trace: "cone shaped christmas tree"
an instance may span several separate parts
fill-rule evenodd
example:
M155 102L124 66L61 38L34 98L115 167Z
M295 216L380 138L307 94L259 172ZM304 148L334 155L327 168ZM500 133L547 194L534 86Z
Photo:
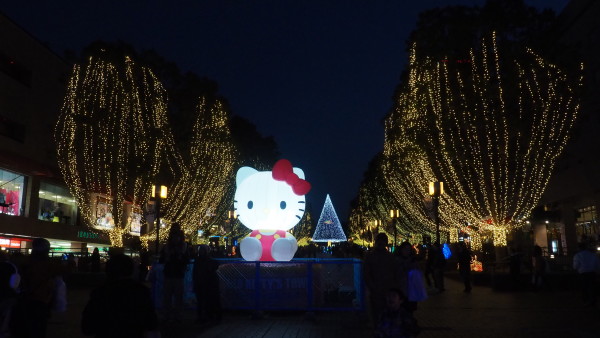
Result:
M312 239L315 242L339 242L347 240L330 198L328 194L322 211Z

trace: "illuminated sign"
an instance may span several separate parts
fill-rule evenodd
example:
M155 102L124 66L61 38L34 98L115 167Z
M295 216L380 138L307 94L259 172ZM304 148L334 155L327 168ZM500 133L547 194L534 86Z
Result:
M272 171L259 171L250 167L243 167L238 170L236 178L237 189L234 200L234 208L240 222L252 230L251 234L242 240L240 246L241 255L246 261L288 261L292 259L297 249L297 241L287 230L298 224L305 212L305 195L311 188L310 184L305 180L304 172L299 168L293 168L289 160L279 160L274 166Z
M78 231L77 233L77 237L80 238L93 239L97 239L99 238L99 234L91 232L85 231Z
M0 247L15 248L21 248L22 244L22 242L27 242L32 240L17 238L10 238L0 237Z

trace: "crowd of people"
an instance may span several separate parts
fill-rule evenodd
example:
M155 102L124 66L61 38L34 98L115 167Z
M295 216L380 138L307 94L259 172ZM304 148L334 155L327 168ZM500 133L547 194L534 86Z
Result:
M159 323L178 325L182 321L185 275L191 272L197 307L197 322L202 325L214 325L220 323L222 316L220 300L217 253L208 245L193 246L185 242L184 234L180 226L176 223L171 226L167 241L160 252L159 262L162 269L161 300L153 299L146 281L147 267L151 265L149 252L142 251L136 261L123 253L112 253L103 266L97 248L89 258L87 272L104 272L105 282L93 290L81 316L81 329L84 334L97 337L160 337ZM369 318L376 337L411 337L419 334L420 329L415 316L419 303L433 293L445 292L444 276L448 263L440 243L413 245L405 241L392 250L386 234L377 234L373 249L367 249L351 243L345 243L325 252L315 245L301 249L301 256L318 258L325 254L340 258L361 258L364 263L364 281L367 293ZM66 285L63 277L73 271L70 261L50 259L50 242L43 238L33 239L31 255L0 256L0 337L46 337L48 320L54 312L66 311ZM573 268L578 274L582 300L585 306L597 306L598 292L595 283L600 267L600 258L583 242L573 260ZM472 253L464 242L458 242L452 250L459 274L464 284L464 293L470 293L472 289L471 274ZM534 289L544 283L547 264L539 247L534 247L531 256L532 285ZM507 258L511 277L520 269L523 254L512 247ZM161 301L160 313L156 311L156 301Z
M444 271L446 264L446 259L439 244L419 246L419 249L406 241L401 243L393 253L389 248L388 237L383 233L379 233L376 238L374 248L367 253L364 258L364 279L368 295L369 319L377 337L410 337L419 333L419 327L414 315L418 307L418 302L427 299L426 285L436 292L444 292ZM470 293L470 284L465 282L465 291ZM464 253L470 255L465 247L461 247Z

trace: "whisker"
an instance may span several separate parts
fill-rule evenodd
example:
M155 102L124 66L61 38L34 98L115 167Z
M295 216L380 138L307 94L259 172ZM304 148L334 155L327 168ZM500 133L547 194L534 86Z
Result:
M298 203L305 203L305 201L298 201Z
M305 209L298 209L299 211L303 211L304 213Z
M301 217L297 215L296 216L297 218L301 220Z

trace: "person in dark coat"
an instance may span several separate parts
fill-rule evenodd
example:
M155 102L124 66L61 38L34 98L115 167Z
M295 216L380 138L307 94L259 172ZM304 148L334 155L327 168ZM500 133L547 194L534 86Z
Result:
M543 251L541 247L536 244L533 249L532 258L532 271L533 275L532 278L532 286L534 291L538 291L542 288L545 281L546 267L547 263L544 258Z
M221 320L221 309L219 285L219 278L217 272L219 266L218 262L210 257L210 247L207 245L199 245L198 252L194 263L193 274L193 284L197 302L197 308L198 322L209 324L218 324Z
M369 298L371 323L375 326L385 307L386 303L386 294L388 290L400 287L399 276L399 263L397 258L387 250L388 243L388 239L387 235L383 233L379 233L376 238L374 248L366 254L364 264L364 279Z
M10 330L13 337L19 337L42 338L46 337L47 324L51 314L53 301L56 297L57 288L56 287L58 278L62 278L64 271L60 264L49 257L50 247L49 241L43 238L35 238L32 242L32 254L24 259L21 266L18 266L21 276L20 294L11 314L10 326Z
M459 273L463 281L465 287L463 291L467 293L470 293L472 289L471 282L471 266L472 256L471 252L464 242L458 242L458 255Z
M444 280L444 272L446 264L446 259L443 253L442 247L439 242L435 242L430 252L432 259L431 265L433 273L434 285L435 289L441 292L445 291Z
M95 247L91 256L91 272L94 273L99 273L100 271L100 255L98 247Z
M180 322L183 310L184 280L189 261L187 254L187 245L185 241L184 233L179 223L173 223L169 231L169 235L166 244L161 252L160 263L164 264L163 275L163 301L162 303L164 318L168 321Z
M86 335L92 335L96 337L117 338L142 338L158 332L158 321L150 291L147 287L133 278L134 263L131 258L123 254L114 254L106 264L106 272L107 280L103 285L92 291L90 298L83 311L81 324L82 332Z

